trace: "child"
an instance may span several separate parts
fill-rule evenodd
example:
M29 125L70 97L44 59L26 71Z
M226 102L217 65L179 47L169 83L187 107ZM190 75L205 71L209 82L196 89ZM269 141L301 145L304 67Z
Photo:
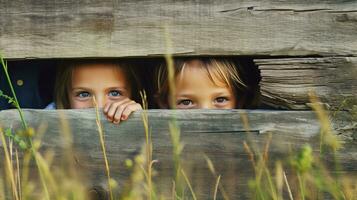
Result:
M161 108L194 109L221 109L250 108L255 102L251 88L243 81L242 72L243 70L241 66L236 66L231 60L223 58L176 58L173 63L174 77L173 85L174 91L170 93L170 86L168 78L168 70L166 64L163 64L159 66L156 72L156 96L155 96L158 106ZM171 95L171 93L175 93L173 100ZM175 105L170 105L170 99L172 103Z
M131 66L123 62L117 62L105 60L103 61L77 61L66 64L58 69L56 77L55 90L55 105L57 109L78 109L94 107L93 98L96 100L98 107L103 108L104 113L109 121L117 124L122 120L126 120L130 114L134 111L142 109L141 105L134 101L141 101L138 92L140 88L137 80Z

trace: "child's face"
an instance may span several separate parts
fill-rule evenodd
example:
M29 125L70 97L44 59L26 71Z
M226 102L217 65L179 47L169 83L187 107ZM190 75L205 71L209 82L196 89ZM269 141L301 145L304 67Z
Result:
M205 68L201 67L198 62L191 62L186 65L184 70L176 76L176 108L179 109L234 109L236 106L236 98L232 89L228 87L228 85L218 78L214 76L212 77L214 81L211 80L208 73Z
M75 67L72 74L72 88L69 89L68 94L69 92L70 105L72 109L87 108L94 107L92 98L95 97L98 107L102 108L106 103L114 102L118 101L127 97L131 98L131 89L126 79L124 71L117 66L108 64L89 64L91 65L86 65Z

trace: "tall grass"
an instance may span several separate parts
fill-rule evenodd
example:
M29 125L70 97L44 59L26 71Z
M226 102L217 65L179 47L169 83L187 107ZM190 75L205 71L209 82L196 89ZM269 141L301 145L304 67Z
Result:
M14 171L11 157L12 157L9 152L9 150L7 146L7 142L5 139L4 134L1 134L1 143L2 141L5 157L5 164L6 174L8 174L7 178L11 179L10 180L11 187L12 191L12 194L15 200L18 200L19 198L19 191L18 193L19 188L16 185L16 174ZM3 133L3 131L4 130L0 129L0 132Z
M35 134L33 128L29 127L28 126L25 119L21 108L15 92L9 75L8 70L7 62L4 60L2 55L0 53L0 59L2 67L4 72L12 94L12 97L6 96L1 93L1 96L7 99L8 99L8 101L14 105L19 113L21 119L23 131L21 131L22 134L23 132L25 137L20 138L18 135L14 135L11 133L11 129L7 129L7 135L11 138L16 142L18 142L19 146L23 148L28 148L34 158L37 165L42 185L45 192L46 199L49 199L49 195L47 185L45 182L44 173L42 166L40 162L41 160L41 156L37 153L32 141L31 137ZM12 169L12 164L11 160L6 160L8 166L9 165ZM19 195L16 193L12 194L14 195L15 199L19 199ZM4 152L8 152L6 149L6 145L4 145ZM15 190L14 185L13 186L12 190ZM9 171L12 172L12 170Z
M20 199L85 199L83 182L76 178L75 173L68 174L66 173L68 165L62 168L57 168L52 166L53 156L53 152L49 151L44 154L40 154L39 150L41 147L41 136L45 131L44 126L40 125L38 129L36 130L28 125L16 96L8 71L8 67L2 56L0 55L1 63L12 94L12 97L6 95L0 90L0 96L8 100L8 102L13 104L19 113L22 125L22 128L17 131L10 129L3 130L0 126L1 142L4 150L6 171L8 171L5 175L5 180L9 179L11 183L11 188L12 194L9 195L6 191L2 190L2 194L3 198ZM35 161L35 165L37 169L38 176L35 181L30 180L30 173L34 173L30 166L32 159ZM20 160L18 154L18 150L22 150L23 160ZM72 147L68 146L63 148L65 152ZM70 138L69 132L66 139ZM13 153L13 149L15 149L15 156ZM38 185L38 178L40 181L40 185ZM65 129L62 133L67 133ZM5 135L9 139L5 140ZM15 141L16 146L12 145ZM10 147L6 145L10 143ZM19 169L21 165L23 169ZM66 144L69 144L68 139Z

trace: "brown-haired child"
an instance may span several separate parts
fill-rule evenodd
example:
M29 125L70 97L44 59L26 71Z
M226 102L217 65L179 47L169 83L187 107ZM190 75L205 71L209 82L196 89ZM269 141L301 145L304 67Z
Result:
M94 107L93 98L96 100L98 107L102 108L108 120L114 123L118 123L122 120L126 120L130 114L134 111L142 109L141 105L135 102L140 101L139 95L140 85L130 65L124 62L104 60L99 61L97 60L90 61L75 61L65 62L59 67L56 75L55 92L54 96L55 100L55 107L58 109L77 109Z
M231 60L227 58L175 58L173 62L174 80L170 87L170 81L168 77L168 67L166 63L161 64L157 69L155 75L156 84L155 85L155 99L160 108L194 109L223 109L246 108L251 108L257 102L256 97L252 98L252 92L250 86L243 81L243 66L237 65ZM170 99L172 100L170 104Z

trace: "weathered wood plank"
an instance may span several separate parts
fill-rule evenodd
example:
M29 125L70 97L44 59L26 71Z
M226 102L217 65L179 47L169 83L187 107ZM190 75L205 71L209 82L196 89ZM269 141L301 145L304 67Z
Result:
M267 140L269 133L273 133L269 153L272 167L276 160L285 160L290 153L305 144L310 144L315 147L314 151L318 153L319 123L312 111L272 111L256 110L252 111L234 110L189 110L182 111L149 110L148 115L152 135L154 158L159 161L154 168L159 172L155 178L159 191L170 194L173 168L172 161L172 148L168 125L170 120L175 117L181 130L181 140L185 146L182 154L185 168L200 199L206 199L213 194L215 179L210 173L203 157L204 154L211 158L219 174L222 174L222 182L232 199L244 199L249 197L248 184L248 179L253 178L253 170L249 161L248 155L243 146L244 141L255 147L254 151L262 151ZM74 155L79 171L86 171L93 184L98 184L105 181L104 165L96 126L94 110L60 110L56 111L42 110L25 110L24 113L29 125L36 127L44 122L48 127L42 141L42 150L55 149L55 160L60 160L63 128L60 121L61 117L67 119L70 124L73 136ZM141 112L135 112L128 121L122 123L118 126L107 122L102 115L102 120L107 148L107 152L113 176L122 184L127 177L129 172L124 166L125 159L132 158L140 149L145 140ZM335 131L344 142L344 147L338 151L337 158L340 162L342 167L342 173L346 173L352 176L356 176L357 166L356 124L347 112L338 112L332 123ZM20 127L18 113L14 110L0 111L0 125L7 127ZM247 133L242 120L245 116L249 119L250 133ZM332 157L326 157L326 162L330 164Z
M254 61L258 66L261 72L262 79L260 83L261 87L262 101L266 104L279 108L298 109L309 109L309 92L315 92L322 102L327 104L331 110L348 109L357 109L357 58L351 57L329 57L325 58L297 58L275 59L255 59Z
M206 1L168 1L164 0L152 1L137 0L113 1L109 0L101 1L25 1L18 0L14 1L1 0L0 15L0 48L7 58L25 58L29 57L46 58L95 57L157 56L167 53L166 36L172 40L173 47L171 53L179 55L313 55L357 55L357 25L357 1L350 1L316 0L312 2L308 1L279 1L275 0L253 1L240 1L228 0L217 2L212 0Z

